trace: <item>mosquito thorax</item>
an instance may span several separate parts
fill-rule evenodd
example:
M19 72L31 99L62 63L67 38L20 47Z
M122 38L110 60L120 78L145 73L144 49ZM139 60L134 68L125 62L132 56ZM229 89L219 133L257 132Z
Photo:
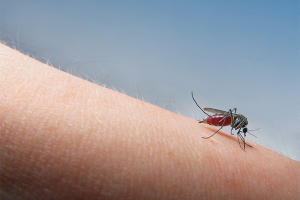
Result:
M243 132L245 137L247 135L245 134L249 131L248 130L247 128L243 128Z
M233 125L232 127L236 129L236 130L242 128L246 127L248 125L248 121L246 117L240 114L237 114L235 117L233 124Z

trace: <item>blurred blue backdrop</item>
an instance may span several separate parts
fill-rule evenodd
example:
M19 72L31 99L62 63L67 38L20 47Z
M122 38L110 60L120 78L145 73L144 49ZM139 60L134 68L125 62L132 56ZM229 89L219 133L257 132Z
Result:
M100 0L74 1L2 0L0 4L0 40L21 50L44 62L51 62L53 66L73 74L117 90L189 117L200 119L206 116L196 107L189 92L193 91L196 99L201 106L225 110L236 107L238 111L248 117L250 130L260 128L255 134L257 139L250 135L246 138L300 161L300 112L299 1L295 0L258 0L248 1L244 0L168 1L116 1Z

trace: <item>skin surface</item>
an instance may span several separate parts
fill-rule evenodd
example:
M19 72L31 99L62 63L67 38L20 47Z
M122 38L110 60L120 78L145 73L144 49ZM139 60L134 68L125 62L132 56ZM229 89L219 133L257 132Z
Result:
M201 137L211 135L217 128L207 125L198 123L195 119L191 119L78 78L42 63L0 43L0 149L1 163L0 167L1 199L257 199L300 199L300 163L254 143L248 142L253 148L247 147L244 152L236 142L236 137L221 131L209 140Z

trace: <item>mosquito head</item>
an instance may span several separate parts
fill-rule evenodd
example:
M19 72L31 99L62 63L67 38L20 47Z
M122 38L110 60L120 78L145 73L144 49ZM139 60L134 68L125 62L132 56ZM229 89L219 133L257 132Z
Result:
M245 128L242 129L244 130L242 130L244 134L245 138L246 136L246 132L247 134L248 130L245 126Z
M244 137L246 137L246 133L248 133L256 138L258 138L253 134L248 131L256 131L254 130L248 130L248 128L246 127L242 129L243 134L244 132ZM258 130L257 128L256 130Z

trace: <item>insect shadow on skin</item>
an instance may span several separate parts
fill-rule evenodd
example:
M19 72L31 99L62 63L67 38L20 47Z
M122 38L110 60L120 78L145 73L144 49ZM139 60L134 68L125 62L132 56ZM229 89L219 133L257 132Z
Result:
M224 111L212 108L206 108L202 109L198 104L195 99L193 95L193 92L191 92L192 97L198 108L199 107L205 114L209 117L207 117L201 121L199 119L199 123L204 123L215 126L221 126L218 130L211 135L207 137L203 137L201 138L207 139L213 136L221 130L224 126L228 126L229 124L232 128L231 129L230 135L234 135L232 132L233 129L238 130L237 132L237 136L238 142L241 148L244 150L246 145L250 147L253 147L245 142L246 133L248 133L256 137L256 136L250 133L247 128L248 122L247 118L245 116L236 113L237 109L236 108L232 109L229 109L229 111ZM240 141L241 139L243 143L244 144L242 148ZM210 112L215 114L211 115L210 115L206 112ZM241 134L244 133L243 135Z

